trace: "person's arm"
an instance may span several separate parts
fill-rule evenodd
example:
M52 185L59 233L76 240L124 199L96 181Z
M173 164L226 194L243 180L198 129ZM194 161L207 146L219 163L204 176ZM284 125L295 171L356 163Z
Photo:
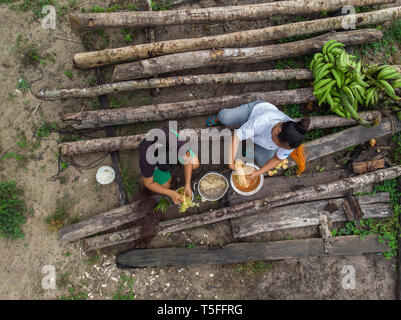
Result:
M232 139L232 143L230 144L228 158L228 165L230 169L235 170L234 164L235 158L236 155L238 150L239 144L241 140L238 137L236 133L234 133Z
M267 161L258 171L259 175L263 174L269 171L270 170L274 169L279 163L283 161L282 159L278 158L277 154L275 154L272 158Z
M260 169L253 172L249 175L249 179L251 180L265 173L270 170L274 169L278 164L284 160L279 158L278 159L277 152L273 157L266 162Z
M189 150L188 152L187 150L186 156L184 159L185 163L184 164L184 173L185 181L184 192L187 196L192 197L191 181L193 168L199 164L199 160L197 156L193 153L192 157Z
M153 181L153 177L148 178L142 177L145 187L154 192L160 194L165 195L170 197L175 204L178 204L182 202L181 196L176 191L163 187L158 183Z

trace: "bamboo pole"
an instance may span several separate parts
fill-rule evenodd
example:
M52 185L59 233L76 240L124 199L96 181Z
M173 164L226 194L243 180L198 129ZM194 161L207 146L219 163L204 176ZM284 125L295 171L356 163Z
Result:
M261 100L268 101L276 106L280 106L289 104L306 103L310 101L316 101L311 88L302 88L304 89L260 92L253 92L235 96L225 96L206 99L188 101L138 107L132 107L116 109L88 111L65 115L63 119L66 123L72 126L76 129L83 129L103 127L107 126L148 121L159 121L171 119L186 118L189 116L195 116L215 113L224 108L236 106L251 101Z
M115 27L127 28L163 26L171 25L209 23L226 21L241 20L251 20L262 19L277 16L282 16L306 14L314 13L324 11L332 12L340 9L346 5L351 5L355 7L384 4L388 4L394 2L394 0L299 0L295 1L284 1L258 4L190 9L159 11L148 12L144 11L101 13L94 13L72 14L69 17L71 28L75 30Z
M147 78L152 76L169 72L192 69L208 66L224 65L229 64L254 63L274 60L310 54L321 51L324 44L329 40L335 40L348 46L361 44L370 42L379 41L383 36L382 32L374 29L361 29L341 32L330 32L321 36L303 40L281 44L277 44L258 47L242 48L227 48L186 52L167 55L152 58L124 64L116 65L112 77L112 81L123 81L133 79Z
M165 55L174 53L207 49L238 46L246 46L258 43L286 38L294 36L341 29L346 21L351 22L350 19L354 19L355 27L359 27L369 25L376 24L397 19L401 17L401 6L358 14L345 17L343 16L288 24L252 30L243 31L214 36L157 42L156 43L135 45L126 47L74 54L74 66L81 69L148 58L161 55Z
M71 156L96 152L108 152L137 149L142 141L146 138L146 134L139 134L137 135L125 136L106 138L101 138L81 141L67 142L59 144L62 155ZM310 117L311 121L308 130L311 130L321 128L329 128L356 125L357 121L340 117L336 115L331 115L327 116L320 116ZM223 127L215 127L211 129L210 128L186 129L180 131L180 136L189 136L196 135L197 141L201 141L202 137L215 138L220 139L221 135L206 134L211 130L219 130ZM380 112L378 111L369 111L360 113L360 116L367 121L372 121L377 117ZM295 118L295 122L301 119Z
M285 205L309 201L327 199L331 198L333 194L345 193L352 189L356 189L369 184L381 182L385 180L393 179L401 175L401 165L337 181L327 184L322 184L283 194L276 195L234 205L197 215L193 215L159 223L158 228L158 234L164 234L206 225L222 221L229 219L238 218L273 208ZM94 250L114 245L130 242L136 240L141 234L138 226L122 231L90 238L84 241L84 247L88 250Z

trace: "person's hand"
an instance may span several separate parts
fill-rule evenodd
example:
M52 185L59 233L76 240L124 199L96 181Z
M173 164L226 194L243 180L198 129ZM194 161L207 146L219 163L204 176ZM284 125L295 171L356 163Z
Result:
M255 171L254 171L250 174L246 176L246 178L250 183L250 181L254 181L257 177L259 177L261 173L257 170Z
M190 184L186 184L184 188L184 195L185 195L190 198L192 199L192 192Z
M171 190L170 194L169 195L172 200L175 204L180 204L182 201L182 197L178 192Z
M230 164L228 165L231 170L235 171L235 167L234 164Z

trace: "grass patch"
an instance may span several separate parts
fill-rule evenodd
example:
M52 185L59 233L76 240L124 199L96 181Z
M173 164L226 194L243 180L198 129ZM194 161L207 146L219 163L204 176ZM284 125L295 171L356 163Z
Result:
M400 194L397 189L397 179L387 180L375 187L373 193L362 193L359 195L366 194L374 195L379 192L388 192L390 195L390 203L393 208L393 217L384 219L368 219L360 220L361 230L357 229L356 226L355 221L346 222L345 228L331 230L333 236L356 235L360 235L362 238L370 234L378 234L379 238L378 239L380 243L386 243L389 247L389 251L383 252L384 257L387 259L397 256L398 244L398 239L400 232L400 228L398 220L398 217L401 211L401 207L399 203Z
M69 200L67 196L65 196L58 202L57 206L56 211L52 214L45 218L45 222L48 228L51 232L55 231L56 232L66 225L66 223L68 216L69 216L68 211Z
M89 297L87 292L81 290L81 288L78 290L74 287L73 286L68 288L69 295L67 296L64 295L60 298L63 300L87 300Z
M26 223L26 216L25 218L26 209L24 201L21 199L22 191L18 189L14 181L7 182L0 182L0 238L11 239L24 238L24 234L21 228L22 224Z
M249 275L259 275L264 273L274 265L272 263L260 262L248 262L250 263L241 264L234 269L235 272L240 273L246 273Z
M123 181L124 188L127 193L127 194L130 198L138 188L139 187L139 183L136 181L132 175L129 170L128 165L126 165L122 168L121 172Z
M383 32L383 38L378 41L355 47L355 55L359 58L366 56L377 57L380 53L383 57L383 63L387 63L394 56L398 53L397 44L401 43L401 19L397 19L399 20L394 21L390 27L382 30ZM371 26L374 28L381 30L381 26Z
M115 294L113 296L113 300L134 300L135 298L133 287L135 280L133 277L129 277L124 275L122 275Z
M73 75L71 71L67 70L63 70L62 73L67 77L70 79L74 78L73 77Z

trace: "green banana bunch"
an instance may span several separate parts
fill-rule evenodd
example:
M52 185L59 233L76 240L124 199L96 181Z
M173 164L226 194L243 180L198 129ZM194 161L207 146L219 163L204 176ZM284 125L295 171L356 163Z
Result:
M394 100L397 101L401 100L401 98L396 95L395 89L401 87L401 74L393 67L388 65L384 65L378 66L379 65L374 65L369 68L367 72L367 76L370 81L371 85L376 87L376 91L380 92L384 92L390 97Z
M325 103L330 104L330 110L342 117L350 118L354 118L363 126L370 126L372 125L358 116L358 105L364 106L376 105L382 93L386 94L394 100L401 100L396 94L395 89L401 87L401 75L395 68L385 65L381 66L377 65L371 65L365 66L361 60L357 61L356 57L348 54L344 49L345 45L334 40L325 43L321 52L315 54L310 64L310 68L313 74L314 80L313 84L314 88L313 93L318 100L318 105ZM378 124L376 120L374 125Z

